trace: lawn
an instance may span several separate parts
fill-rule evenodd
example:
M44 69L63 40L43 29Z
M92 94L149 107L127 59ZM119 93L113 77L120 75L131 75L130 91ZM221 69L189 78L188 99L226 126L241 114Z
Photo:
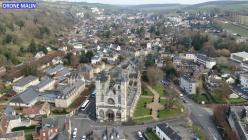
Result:
M148 87L144 87L146 86L142 84L142 95L149 96L153 96L153 93L148 89L146 88Z
M147 116L147 117L135 119L133 120L138 124L140 124L145 122L149 122L153 121L153 120L152 116Z
M19 131L24 130L25 134L25 139L28 140L32 140L33 138L32 134L35 130L36 125L35 127L35 125L32 125L28 127L17 127L12 129L12 131Z
M228 103L228 100L225 98L221 97L221 95L218 95L221 93L213 93L213 91L210 95L212 96L214 102L220 104L224 104Z
M236 104L243 103L247 102L247 100L243 98L239 98L235 99L231 98L227 101L231 104Z
M158 82L156 84L151 86L151 87L159 93L161 97L164 96L164 88L162 84Z
M204 133L201 128L194 125L192 127L193 131L196 136L197 137L201 140L205 140L206 139Z
M151 104L152 100L153 99L140 97L135 109L134 116L135 117L145 116L150 115L150 110L149 109L145 107L145 103L149 104L150 102Z
M248 37L248 29L241 27L240 26L229 23L219 23L218 25L223 29L233 33L237 33L241 35L241 36Z
M203 100L205 103L205 104L210 103L212 102L208 100L210 100L207 96L207 94L202 94L200 95L191 95L191 99L195 101L196 103L201 104Z
M145 132L145 134L148 138L150 140L161 140L159 138L152 129L153 128L147 128Z
M158 114L159 114L159 118L162 119L167 119L182 115L183 114L187 111L185 110L184 106L177 100L176 99L174 107L172 109L168 109L160 110ZM169 100L165 99L161 99L160 102L160 103L164 105ZM184 112L181 112L181 108L183 108L184 110Z

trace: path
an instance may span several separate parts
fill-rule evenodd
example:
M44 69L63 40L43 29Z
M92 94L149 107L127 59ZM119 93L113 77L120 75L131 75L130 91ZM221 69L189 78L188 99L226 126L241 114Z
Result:
M159 100L160 94L149 85L147 83L143 82L143 83L148 89L149 90L153 93L154 97L154 99L152 103L147 104L147 108L152 109L152 115L153 119L157 121L158 119L158 110L160 110L164 109L164 106L163 105L159 103Z

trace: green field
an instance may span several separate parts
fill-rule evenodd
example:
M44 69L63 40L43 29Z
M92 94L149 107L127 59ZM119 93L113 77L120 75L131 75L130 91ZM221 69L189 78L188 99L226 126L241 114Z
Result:
M231 23L226 23L218 22L218 26L222 29L229 32L234 33L240 34L240 35L244 37L248 37L248 27L246 28L236 25L235 25Z
M145 132L145 134L148 138L150 140L160 140L159 137L154 133L156 132L151 129L153 128L147 128Z
M182 114L186 112L185 108L184 107L177 99L174 104L174 107L170 109L166 109L166 108L163 110L159 111L159 118L162 119L167 119L182 115ZM160 103L164 105L165 104L167 103L168 99L162 99L161 98ZM184 112L181 112L181 108L183 108L184 110Z
M151 104L152 100L153 99L147 98L140 97L140 98L135 109L134 116L135 117L145 116L150 115L150 110L149 109L145 107L145 103L149 104L150 102Z
M165 96L164 95L164 89L163 85L158 82L159 83L154 84L156 85L151 86L152 88L158 92L161 97Z

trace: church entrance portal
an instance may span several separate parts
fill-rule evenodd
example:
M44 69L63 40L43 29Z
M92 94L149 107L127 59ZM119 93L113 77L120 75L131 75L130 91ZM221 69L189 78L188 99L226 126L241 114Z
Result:
M115 118L114 112L112 110L108 110L106 114L107 116L108 121L114 121L114 116Z

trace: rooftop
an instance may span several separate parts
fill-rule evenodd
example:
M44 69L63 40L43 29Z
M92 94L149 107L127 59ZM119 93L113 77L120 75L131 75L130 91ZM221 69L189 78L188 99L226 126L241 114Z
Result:
M163 124L158 124L157 127L167 135L170 139L175 140L182 140L182 137L177 134L177 132L176 132L169 126L165 123L161 123Z
M237 55L235 56L244 57L242 58L247 57L248 57L248 53L244 51L242 52L232 53L232 55Z
M36 77L31 75L26 77L25 77L21 79L16 82L15 86L21 86L19 87L24 86L33 81L39 78Z

